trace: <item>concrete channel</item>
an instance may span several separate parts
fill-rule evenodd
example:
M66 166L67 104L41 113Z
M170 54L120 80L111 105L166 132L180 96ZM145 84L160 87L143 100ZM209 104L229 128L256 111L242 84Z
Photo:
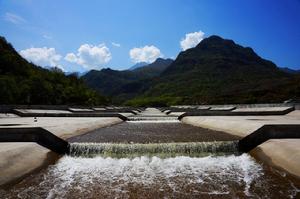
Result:
M86 143L113 143L113 145L97 144L93 146L93 152L106 150L110 152L117 149L128 151L128 145L132 148L137 148L142 147L146 155L150 151L171 152L162 147L170 143L176 143L171 146L174 151L181 152L182 148L185 153L192 151L186 147L193 147L194 151L208 147L208 152L215 151L221 149L212 147L208 144L198 146L197 143L219 142L220 146L224 147L224 142L227 147L230 142L230 147L236 146L239 153L249 152L259 159L263 161L268 157L274 158L266 148L262 148L262 152L257 152L266 142L268 146L274 140L283 139L288 142L299 143L300 132L299 112L294 105L260 106L255 107L243 106L231 106L225 107L215 107L211 106L207 107L172 107L157 109L141 109L129 110L129 108L78 107L48 110L44 109L31 109L16 108L12 107L10 114L15 114L16 117L7 116L3 115L6 121L2 121L0 125L0 142L20 142L34 142L59 154L70 154L76 144L77 150L87 149ZM48 118L65 118L71 120L74 118L83 118L87 121L95 119L103 120L102 125L98 126L94 124L93 128L87 123L88 128L79 130L81 132L72 133L66 136L53 132L55 124L50 127L37 126L37 123ZM297 160L289 161L288 166L279 161L272 161L272 166L279 168L290 174L297 179L300 179L300 174L297 169L290 169L300 166L300 150L296 149L296 155L293 149L293 154ZM283 152L280 156L289 153L289 149L285 148L286 143L283 143ZM23 118L34 121L29 125L22 122ZM3 180L1 184L7 184L10 180ZM91 152L90 144L88 144L88 154ZM271 165L270 161L264 161ZM0 154L2 148L0 143ZM256 154L252 153L256 150ZM288 141L291 139L295 141Z

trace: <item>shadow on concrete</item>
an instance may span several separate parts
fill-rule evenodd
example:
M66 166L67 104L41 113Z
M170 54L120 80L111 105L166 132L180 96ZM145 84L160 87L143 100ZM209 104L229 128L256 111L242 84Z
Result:
M64 154L68 153L69 149L69 143L66 141L60 138L48 131L40 127L29 127L27 128L0 128L0 142L34 142L59 154Z
M34 142L59 154L69 154L69 146L70 146L68 142L60 138L48 131L40 127L30 127L28 128L0 128L0 142ZM290 125L265 125L254 132L243 138L238 142L238 148L239 152L248 152L264 142L270 139L279 139L300 138L300 125Z
M241 139L238 144L238 148L240 152L248 152L264 142L270 139L279 139L300 138L300 125L293 125L286 124L282 125L265 125L247 136Z

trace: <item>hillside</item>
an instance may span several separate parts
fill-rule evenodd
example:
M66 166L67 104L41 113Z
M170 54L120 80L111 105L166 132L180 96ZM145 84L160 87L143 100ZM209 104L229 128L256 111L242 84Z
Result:
M287 67L283 67L285 68L278 68L281 70L287 73L292 74L300 74L300 70L291 69Z
M236 103L254 103L281 102L287 99L300 97L300 85L299 76L286 73L281 70L273 63L260 57L249 47L243 47L235 43L231 40L227 40L217 36L212 36L203 40L195 47L180 53L176 59L157 79L153 80L152 86L141 96L126 103L130 105L141 105L149 103L162 105L175 103L186 104L213 104Z
M110 103L140 106L146 105L163 106L177 104L209 104L254 103L282 102L288 99L300 100L300 77L298 73L290 72L278 67L273 63L258 56L251 48L238 45L233 41L216 36L212 36L203 40L195 47L182 52L177 56L176 60L158 58L155 62L132 70L119 71L110 69L94 70L88 72L80 78L73 74L66 75L58 69L45 69L28 62L20 56L4 38L0 36L0 104L65 104L96 105L108 103L107 98L111 99ZM100 93L108 97L101 97Z
M109 69L109 68L98 71L96 70L92 70L85 74L82 78L87 85L96 90L106 95L111 97L115 103L119 103L134 97L144 92L149 88L152 83L152 79L159 76L172 62L174 60L158 58L157 60L150 64L137 68L133 70L128 70L120 71Z
M148 65L148 63L144 62L139 62L137 63L128 69L128 70L132 70Z
M7 42L4 37L0 37L0 104L77 104L82 105L103 104L107 103L107 99L97 93L86 86L83 81L77 78L77 76L71 74L67 76L61 71L56 69L47 70L28 62L19 55L12 46L12 45Z

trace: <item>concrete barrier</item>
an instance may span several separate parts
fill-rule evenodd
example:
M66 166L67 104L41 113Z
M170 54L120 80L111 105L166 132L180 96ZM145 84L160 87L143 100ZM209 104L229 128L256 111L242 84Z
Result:
M40 127L31 127L27 128L0 128L0 142L34 142L55 152L59 154L64 154L68 153L69 149L69 143L66 141L56 136L50 132Z
M300 125L292 125L287 124L283 125L265 125L252 133L241 139L238 143L238 148L240 152L248 152L264 142L270 139L277 139L300 138Z
M12 112L17 115L23 117L117 117L125 121L127 120L127 117L118 113L114 112L72 112L68 113L60 112L54 113L56 112L25 112L21 110L23 109L13 109Z
M234 106L237 109L256 109L263 108L268 109L266 108L292 107L297 110L300 109L300 104L298 103L269 103L267 104L237 104L217 105L208 105L180 106L162 107L159 109L163 111L165 110L169 110L173 112L201 112L206 110L208 116L208 112L210 114L208 110L214 111L213 115L214 114L219 114L218 111L230 111L234 110Z
M179 117L180 121L183 117L190 116L259 116L278 115L284 115L289 113L295 110L295 108L293 107L287 107L286 109L274 111L265 111L267 110L261 111L225 111L213 110L215 111L207 110L185 110L183 111L186 112Z

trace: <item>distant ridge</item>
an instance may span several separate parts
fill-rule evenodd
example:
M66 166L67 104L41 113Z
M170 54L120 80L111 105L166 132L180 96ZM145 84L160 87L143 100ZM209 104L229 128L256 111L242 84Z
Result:
M278 68L281 70L287 73L292 74L300 74L300 70L299 69L297 70L286 67L282 68Z
M105 95L112 97L114 103L120 103L124 101L132 98L142 93L149 88L152 83L152 79L159 76L173 61L172 59L165 59L159 58L152 63L136 68L133 70L126 70L120 71L109 69L103 69L99 71L95 70L90 71L81 78L86 82L87 86L88 85L101 93L105 93Z
M99 71L91 70L80 78L74 74L66 75L58 68L45 69L28 62L18 54L10 44L2 36L0 39L0 104L69 104L92 105L108 103L107 98L103 97L98 93L110 97L111 103L138 106L163 106L179 104L218 104L253 103L276 103L288 100L296 101L300 99L300 75L298 71L285 68L278 68L273 62L264 59L257 55L253 49L236 44L233 40L224 39L218 36L212 36L203 40L195 47L179 53L176 60L158 58L153 63L131 70L118 71L107 68ZM96 90L98 94L87 86Z
M291 74L283 71L276 66L273 62L264 59L259 56L249 47L244 47L237 44L232 40L225 39L214 35L203 40L195 47L179 53L176 59L163 71L161 75L152 81L152 86L139 97L131 100L126 104L133 105L157 104L161 106L175 104L219 104L242 103L257 103L282 102L287 99L295 99L300 97L300 80L299 75Z
M148 63L146 62L141 62L137 63L128 69L128 70L132 70L142 67L146 65L148 65Z
M104 70L98 71L91 71L83 77L84 81L93 88L112 97L113 101L119 103L124 103L128 105L141 106L151 105L162 106L177 104L219 104L242 103L259 103L282 102L288 99L297 99L300 95L300 75L278 68L273 62L264 59L257 55L252 48L239 45L232 40L224 39L218 36L214 35L204 39L196 46L179 53L175 61L168 59L157 59L154 63L137 68L131 71L127 70L123 71Z

